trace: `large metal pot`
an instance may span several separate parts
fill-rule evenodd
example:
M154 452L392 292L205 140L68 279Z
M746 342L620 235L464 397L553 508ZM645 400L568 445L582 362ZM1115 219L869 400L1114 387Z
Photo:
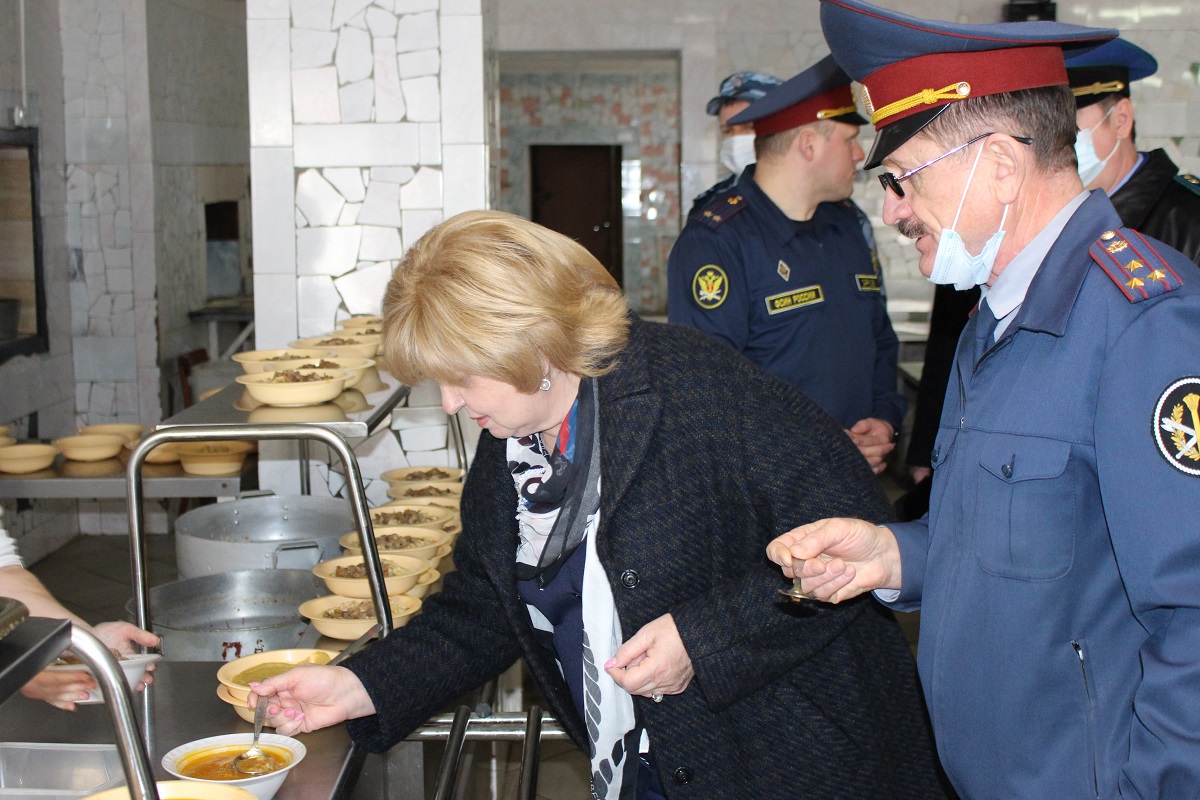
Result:
M152 631L163 638L162 651L165 658L182 661L227 661L256 652L295 647L307 626L297 607L305 601L327 593L323 583L310 572L301 570L244 570L176 581L151 588L149 598ZM135 617L132 599L126 606L131 618Z
M355 526L349 503L343 498L298 496L290 497L263 496L207 505L182 514L175 523L178 574L183 579L224 573L232 569L311 569L317 562L341 555L337 539Z

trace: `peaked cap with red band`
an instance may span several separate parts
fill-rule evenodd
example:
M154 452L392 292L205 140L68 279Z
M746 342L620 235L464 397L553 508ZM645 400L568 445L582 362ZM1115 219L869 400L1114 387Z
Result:
M864 168L877 167L884 158L925 127L954 102L969 98L1056 85L1068 85L1063 53L1091 49L1119 35L1117 31L1041 21L971 25L925 20L871 5L860 0L821 0L820 14L823 32L834 57L851 78L863 84L862 101L878 133Z
M825 119L861 126L868 122L857 113L849 77L831 56L827 57L777 87L729 120L728 124L753 123L756 137L762 137Z

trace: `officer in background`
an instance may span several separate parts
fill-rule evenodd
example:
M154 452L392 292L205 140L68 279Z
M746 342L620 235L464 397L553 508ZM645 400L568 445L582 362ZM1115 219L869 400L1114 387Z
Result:
M921 609L919 668L942 762L959 795L971 798L1173 798L1194 796L1200 783L1200 536L1193 509L1200 508L1200 280L1186 255L1125 226L1104 192L1085 192L1075 164L1075 101L1068 85L1063 50L1099 45L1118 33L1049 22L965 25L919 19L854 0L821 0L822 27L835 59L864 87L863 103L879 131L866 166L883 166L884 220L916 241L921 272L944 284L981 285L984 299L962 334L936 444L930 512L920 521L879 526L852 519L823 520L782 535L767 552L815 598L837 602L869 590L898 610Z
M1120 38L1098 47L1069 57L1066 63L1069 82L1077 104L1076 120L1079 129L1075 147L1081 180L1087 189L1102 189L1108 194L1124 225L1165 242L1200 264L1200 179L1192 175L1181 175L1163 149L1140 153L1135 146L1134 107L1130 99L1130 83L1154 74L1158 63L1148 52ZM951 286L939 286L935 291L926 350L906 459L915 488L896 504L900 520L918 519L928 509L931 467L930 460L958 336L980 296L975 287L959 292Z
M769 91L782 83L781 79L768 74L751 71L741 71L730 75L721 82L718 94L707 103L706 112L709 116L717 116L720 126L721 141L719 161L732 173L696 197L688 214L689 218L702 209L715 194L733 186L745 167L755 162L753 125L747 123L730 125L729 120L747 108L751 103L760 99Z
M1139 153L1135 143L1135 110L1130 97L1130 83L1155 73L1158 62L1144 50L1121 38L1073 57L1067 61L1068 78L1076 99L1078 132L1076 151L1081 179L1087 189L1104 189L1126 225L1167 243L1189 257L1193 262L1200 263L1200 179L1193 175L1182 175L1163 149Z
M685 226L668 260L668 315L671 322L692 326L727 342L759 366L805 392L844 427L877 474L882 471L904 415L905 402L896 385L898 341L887 315L883 281L868 219L849 199L862 153L857 141L858 128L866 121L857 114L848 76L828 57L794 77L729 121L733 124L754 123L757 163L746 168L733 188L718 194Z

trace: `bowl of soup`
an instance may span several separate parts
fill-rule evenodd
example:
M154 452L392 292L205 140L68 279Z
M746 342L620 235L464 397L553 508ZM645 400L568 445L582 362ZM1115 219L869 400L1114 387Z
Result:
M283 673L300 664L325 664L336 655L334 651L318 649L295 648L291 649L272 650L241 657L221 665L217 672L218 681L226 687L235 699L245 700L250 692L249 683L262 681Z
M408 526L398 527L382 527L374 529L374 537L377 549L382 555L391 558L394 554L401 555L432 562L439 557L444 557L445 553L437 555L443 545L449 545L453 537L447 532L434 529ZM346 550L348 555L361 555L361 542L357 530L342 535L339 539L339 544ZM398 591L405 593L411 585Z
M349 598L367 599L372 597L363 556L359 554L322 561L313 567L313 573L323 580L331 593ZM405 593L415 585L420 574L432 566L429 561L404 554L381 556L386 594L390 596ZM436 531L428 530L430 534L436 535ZM416 529L423 532L429 529Z
M299 612L309 620L319 633L330 638L349 641L355 640L367 632L377 621L373 600L346 598L335 594L306 601L299 606ZM421 610L422 601L408 593L389 597L393 627L398 628L404 626L414 614Z
M237 787L248 790L259 800L270 800L282 785L289 771L306 756L305 745L293 738L276 734L262 733L258 742L267 757L269 772L255 776L243 775L233 764L234 759L249 748L253 737L250 732L209 737L180 745L164 755L161 762L164 769L172 775L191 781Z
M160 800L255 800L256 795L247 789L238 786L213 783L200 783L189 780L156 781L155 785ZM120 786L87 796L82 800L131 800L131 794L128 786Z

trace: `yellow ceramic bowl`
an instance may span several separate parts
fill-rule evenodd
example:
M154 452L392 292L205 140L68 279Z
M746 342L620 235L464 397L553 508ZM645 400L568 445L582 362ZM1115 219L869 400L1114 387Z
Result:
M390 484L401 483L461 483L465 474L465 470L455 467L429 467L415 466L388 470L380 475L380 479L385 480Z
M12 425L0 425L0 436L6 437L11 436L12 432Z
M374 616L363 619L332 619L324 616L325 611L349 604L360 602L370 603L370 600L354 600L336 595L330 595L307 601L299 606L299 612L311 621L314 628L323 635L335 639L353 641L367 632L377 620ZM420 599L413 596L411 592L388 598L392 608L393 627L403 627L415 613L420 610L422 604Z
M387 385L382 381L378 367L368 367L364 372L363 376L355 388L359 391L366 395L388 388Z
M327 356L320 359L308 359L295 362L282 362L280 369L320 369L324 370L339 369L351 373L345 383L345 389L354 388L362 379L367 369L375 367L374 358L361 358L338 356ZM310 367L306 365L316 364L321 362L332 363L336 367Z
M257 796L248 789L237 786L188 780L156 781L156 789L160 800L258 800ZM130 800L131 794L127 786L112 788L86 797L82 800Z
M255 711L249 708L247 699L237 699L230 694L228 687L218 684L217 691L218 698L232 706L239 717L246 722L253 723ZM264 728L274 727L268 723L264 722Z
M428 498L436 500L442 498L452 499L461 498L463 487L462 483L428 483L401 481L389 482L387 496L397 501L408 502L422 498Z
M374 529L402 526L442 529L442 526L453 519L457 513L449 509L417 504L397 504L373 508L368 510Z
M12 437L8 436L0 436L0 448L10 446L16 444L16 439Z
M78 461L99 461L116 457L121 451L127 439L123 436L112 434L91 434L66 437L55 440L53 444L58 448L65 458Z
M275 371L279 362L330 357L334 355L332 351L327 349L292 348L290 349L256 350L236 353L231 356L232 360L240 364L245 374L255 374L266 371Z
M405 594L408 596L423 600L426 596L440 587L440 582L443 574L435 567L421 574L416 585Z
M0 471L13 474L26 474L45 469L52 464L59 451L57 446L37 443L26 443L24 444L14 444L0 449Z
M143 436L145 429L143 425L135 423L109 423L107 424L98 424L79 427L77 432L82 435L95 434L122 436L125 440L135 442Z
M348 370L296 370L300 375L319 376L317 380L297 382L276 382L276 372L264 372L253 375L238 376L235 380L243 385L253 400L266 405L289 407L308 406L328 402L340 395L350 374Z
M381 554L390 558L392 554L399 554L418 559L432 561L438 556L439 547L451 545L451 534L436 529L411 526L395 526L375 530L375 540ZM361 556L361 551L358 531L353 531L342 535L339 539L339 544L346 549L348 555ZM404 536L414 541L413 545L406 547L389 546L386 537Z
M336 576L337 567L361 565L364 561L362 554L339 557L318 563L312 570L315 575L323 580L331 593L345 597L363 599L371 597L370 586L367 578L341 578ZM381 557L382 561L392 562L398 570L398 574L385 578L385 592L390 596L403 594L415 585L420 574L432 566L428 561L402 554L389 554Z
M166 443L156 447L148 453L145 459L145 463L150 464L166 464L178 462L180 458L179 454L176 448L176 443ZM126 450L131 451L137 446L137 441L127 441L124 446Z
M342 320L337 323L337 327L343 329L370 328L381 328L383 320L381 316L375 315L357 315Z
M293 341L290 346L297 347L332 350L338 357L357 358L374 358L378 353L381 345L382 337L376 334L366 335L360 335L348 330L343 330L316 337Z
M204 441L174 443L174 448L179 456L184 472L195 475L210 476L231 474L240 471L247 454L253 447L252 443L240 441Z
M394 499L378 507L385 508L400 505L408 505L419 506L428 505L451 510L457 515L461 512L461 495L450 494L443 496L433 496L415 497L407 496L400 499ZM400 485L396 488L405 488Z
M332 402L327 402L311 405L290 407L259 405L248 412L247 421L253 423L291 423L295 422L318 423L333 423L347 421L347 416L340 406Z
M217 672L218 680L235 700L245 700L250 692L248 684L237 680L243 673L266 664L289 664L294 666L307 663L326 664L337 653L328 650L297 648L266 651L241 657L221 665Z

